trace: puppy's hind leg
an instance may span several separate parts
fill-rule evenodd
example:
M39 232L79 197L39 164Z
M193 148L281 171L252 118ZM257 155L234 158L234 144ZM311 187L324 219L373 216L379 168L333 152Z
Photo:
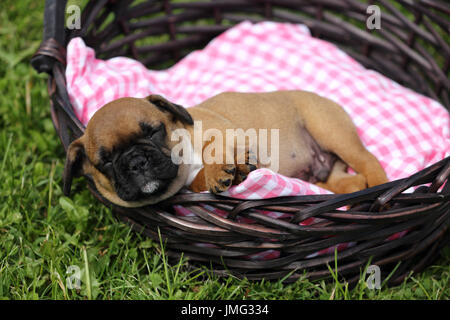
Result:
M364 189L367 187L367 183L366 179L362 174L358 174L354 175L347 173L347 166L343 161L337 160L334 165L326 182L322 183L323 182L315 183L320 187L326 189L338 194L347 193L351 193L359 191Z
M336 103L330 100L314 94L309 94L303 98L306 102L298 109L304 120L306 128L320 146L325 150L334 153L345 163L357 172L365 177L368 186L370 187L388 182L388 179L384 170L376 158L364 146L358 135L356 128L348 114Z

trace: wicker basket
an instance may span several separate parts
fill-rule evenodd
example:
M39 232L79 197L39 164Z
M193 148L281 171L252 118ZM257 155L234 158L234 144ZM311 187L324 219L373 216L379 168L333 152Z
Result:
M103 199L86 177L88 188L104 204L111 207L120 219L129 223L133 229L157 241L161 238L166 244L167 253L175 258L184 253L192 265L205 264L218 274L260 279L285 279L290 282L305 276L311 279L330 277L328 264L334 262L335 254L306 258L311 253L351 240L355 245L337 254L339 274L351 283L357 281L368 262L378 265L384 278L396 268L389 279L390 284L399 284L411 271L418 272L433 261L450 238L447 230L450 220L450 157L409 177L351 194L285 197L266 200L238 200L207 194L179 194L161 204L137 209L120 208ZM170 66L194 49L200 48L217 35L236 23L246 20L256 21L269 20L302 23L308 26L314 36L333 42L365 66L383 73L397 82L435 99L450 109L450 48L448 35L450 31L450 6L442 1L430 0L371 1L382 9L382 30L370 31L365 28L367 3L355 0L233 0L175 2L150 0L136 4L131 0L90 0L82 13L81 30L64 30L65 0L46 0L44 39L31 64L40 72L47 72L52 121L65 149L85 129L73 112L66 88L65 76L65 47L71 38L80 35L101 59L122 55L129 56L154 69ZM257 261L246 259L247 255L269 249L280 250L281 256L273 260ZM277 220L258 213L255 208L290 213L291 219ZM196 217L179 217L172 212L174 204L182 204L195 212ZM229 212L228 218L221 218L198 204L204 203ZM300 226L298 222L310 217L322 217L326 222L309 226ZM386 237L403 230L409 230L406 236L385 243ZM253 219L255 224L238 223L234 218L238 215ZM412 194L403 193L408 187L422 185ZM345 213L336 209L350 204L353 208ZM209 243L215 246L197 246L196 243Z

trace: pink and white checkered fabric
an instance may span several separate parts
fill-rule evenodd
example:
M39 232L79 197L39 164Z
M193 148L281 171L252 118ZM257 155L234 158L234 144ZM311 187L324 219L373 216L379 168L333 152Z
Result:
M366 69L333 44L311 37L306 26L284 23L264 22L255 24L242 22L217 37L201 50L193 52L169 69L161 71L148 70L140 62L124 57L117 57L105 61L96 59L94 50L86 46L81 38L73 38L68 45L66 76L68 92L76 114L85 125L94 113L105 104L115 99L126 96L144 97L152 93L157 93L176 103L189 107L217 94L226 91L259 92L291 89L308 90L329 98L340 104L351 116L365 145L380 161L388 176L392 180L406 177L450 155L450 115L438 102L410 90L374 71ZM266 169L260 169L251 173L245 181L227 191L226 195L238 198L255 199L294 195L324 194L329 192L299 179L285 177ZM271 250L249 257L255 259L269 259L278 257L278 251ZM190 215L186 208L176 207L179 215ZM312 255L334 252L334 247ZM347 248L351 242L337 246L338 250ZM284 217L279 213L265 213L277 218ZM314 218L304 223L315 223ZM395 234L389 240L403 235Z

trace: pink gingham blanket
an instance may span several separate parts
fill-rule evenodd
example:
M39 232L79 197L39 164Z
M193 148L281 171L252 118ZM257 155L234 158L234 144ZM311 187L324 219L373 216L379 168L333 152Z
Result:
M404 178L450 155L450 114L437 102L400 85L379 73L365 68L345 53L332 44L312 37L305 26L285 23L265 22L258 23L242 22L212 40L204 49L193 52L169 69L161 71L149 70L139 62L125 57L116 57L106 61L96 59L94 50L86 46L81 38L72 39L67 48L67 61L66 76L68 93L77 116L85 125L97 110L110 101L125 96L144 97L152 93L157 93L176 103L189 107L195 105L212 96L225 91L259 92L290 89L308 90L329 98L340 104L351 116L365 145L380 161L390 180ZM240 185L231 187L225 194L236 198L255 199L294 195L324 194L329 192L309 183L277 174L267 169L259 169L249 174L248 178ZM270 250L250 257L254 259L269 259L279 256L277 251ZM177 205L177 214L190 215L189 210ZM276 218L284 217L282 213L264 212ZM335 247L310 255L333 252ZM337 246L338 250L347 248L351 242ZM315 219L310 219L303 224L315 223ZM390 238L395 238L403 234L397 234Z

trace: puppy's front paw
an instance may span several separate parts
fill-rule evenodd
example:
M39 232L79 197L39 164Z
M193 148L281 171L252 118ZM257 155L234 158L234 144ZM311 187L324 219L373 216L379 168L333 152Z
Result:
M245 180L250 172L255 170L259 168L257 163L256 156L252 153L247 151L245 157L245 163L236 165L237 169L234 181L232 183L236 185L239 184Z
M210 165L205 166L205 172L206 188L212 193L220 193L225 191L229 189L232 184L235 177L236 171L236 166L233 164L225 164L221 165L216 164Z

